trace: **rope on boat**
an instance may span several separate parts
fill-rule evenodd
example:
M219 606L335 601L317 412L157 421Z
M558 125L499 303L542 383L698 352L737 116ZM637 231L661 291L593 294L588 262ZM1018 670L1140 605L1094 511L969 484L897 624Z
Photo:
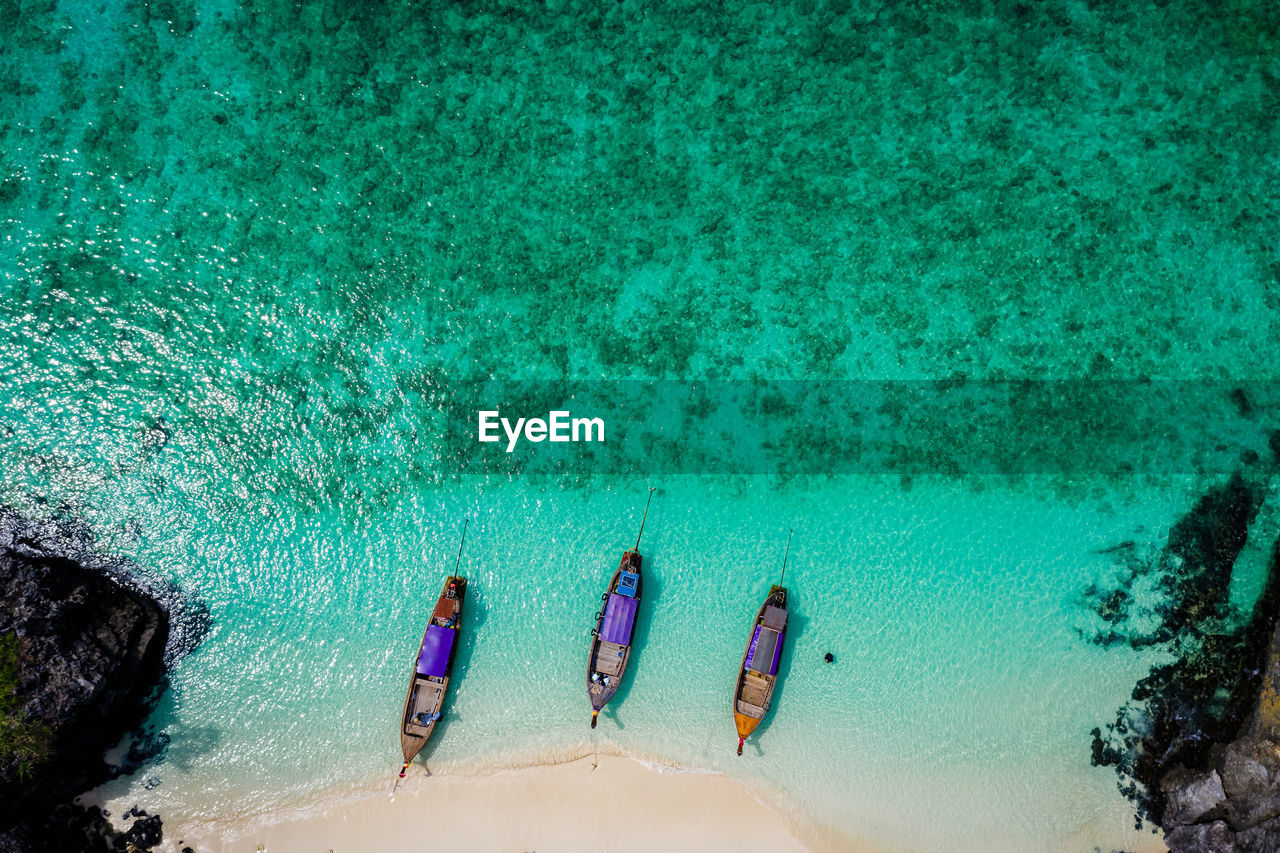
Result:
M643 532L644 526L647 519L647 513L653 494L657 487L651 487L649 493L640 529L634 551L638 551L639 546Z
M395 781L390 796L391 801L394 802L396 793L401 780L405 779L405 775L409 762L407 761L402 764L398 777Z
M787 561L787 557L789 556L789 547L794 532L793 528L789 533L785 552L784 553L784 559L782 569L782 573L778 585L781 586L785 577L785 573Z
M464 525L459 550L455 564L455 570L453 574L456 576L462 554L466 534L467 526L469 523L469 516L464 519Z

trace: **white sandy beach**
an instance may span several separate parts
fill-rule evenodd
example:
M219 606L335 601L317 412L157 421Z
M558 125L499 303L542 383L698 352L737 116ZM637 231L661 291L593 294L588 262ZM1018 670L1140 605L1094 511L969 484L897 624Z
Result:
M499 771L486 776L436 775L427 778L417 766L393 798L384 793L306 802L252 821L183 828L166 822L166 840L171 844L180 838L200 853L262 850L271 853L366 853L370 851L594 851L703 851L721 849L791 853L808 850L792 833L781 814L759 801L744 784L720 774L657 770L622 756L584 757L562 764Z

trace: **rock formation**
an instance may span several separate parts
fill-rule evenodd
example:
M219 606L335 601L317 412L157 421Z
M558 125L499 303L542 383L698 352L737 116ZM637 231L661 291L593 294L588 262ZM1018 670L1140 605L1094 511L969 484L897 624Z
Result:
M14 816L13 808L54 804L102 781L107 776L102 754L142 720L163 677L163 657L170 624L166 612L154 601L72 561L60 558L30 557L11 551L0 554L0 633L16 636L17 694L28 721L49 731L48 756L30 771L32 782L24 783L16 766L0 767L0 819Z
M0 853L40 850L145 850L160 840L160 819L135 810L125 817L137 818L124 833L113 830L99 810L71 805L72 798L107 779L118 769L107 766L103 754L140 725L165 686L166 656L175 657L171 607L144 590L134 578L104 568L102 559L84 548L83 532L66 525L28 526L11 511L0 506ZM179 618L179 633L184 647L198 642L199 627Z
M1162 823L1171 853L1273 853L1280 850L1280 623L1280 598L1275 589L1280 586L1280 539L1273 550L1268 583L1251 627L1268 637L1261 678L1251 691L1251 708L1234 739L1211 746L1205 763L1191 768L1178 764L1166 772L1159 785L1165 800Z

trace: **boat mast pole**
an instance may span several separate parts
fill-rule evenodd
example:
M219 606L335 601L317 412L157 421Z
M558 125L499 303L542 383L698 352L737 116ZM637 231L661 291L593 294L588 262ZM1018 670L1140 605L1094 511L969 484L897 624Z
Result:
M643 532L644 526L647 519L647 511L651 502L652 496L657 487L650 487L649 494L644 513L642 518L642 522L635 547L633 550L638 551L639 546Z
M782 567L782 573L778 585L781 586L783 581L785 578L785 574L787 559L789 552L789 547L792 536L794 532L793 528L789 533L785 552L784 553L784 559Z

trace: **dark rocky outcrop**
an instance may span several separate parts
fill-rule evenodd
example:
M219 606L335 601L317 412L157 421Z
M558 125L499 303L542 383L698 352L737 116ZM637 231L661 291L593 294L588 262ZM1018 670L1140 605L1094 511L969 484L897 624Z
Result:
M0 853L34 853L38 851L57 851L61 853L146 853L163 841L163 831L161 818L134 809L123 816L133 824L123 832L115 829L101 810L95 806L85 807L69 803L57 806L47 813L22 823L0 834Z
M152 594L140 580L94 554L82 529L63 523L28 524L10 510L0 507L0 693L1 748L0 753L0 853L56 849L68 851L145 850L160 842L160 818L135 810L124 816L133 822L123 833L112 828L98 809L72 805L72 798L110 778L122 768L107 765L104 754L140 725L165 687L166 662L197 643L203 621L197 607L174 615L176 597ZM174 626L181 645L175 649Z
M70 560L61 558L36 557L0 551L0 633L14 635L17 647L17 693L26 719L50 732L45 759L22 775L11 763L0 768L0 821L11 819L33 807L48 807L105 780L108 772L101 755L141 721L161 684L169 619L158 603Z

